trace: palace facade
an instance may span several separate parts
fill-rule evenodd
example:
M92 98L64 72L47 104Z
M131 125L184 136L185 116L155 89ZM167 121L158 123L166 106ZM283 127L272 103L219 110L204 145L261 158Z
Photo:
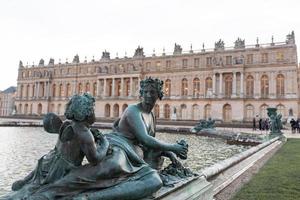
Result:
M245 45L245 41L239 38L235 41L233 47L226 47L222 40L216 41L214 49L202 49L196 52L192 48L187 52L183 52L180 45L175 44L174 52L170 54L164 53L160 55L154 55L145 56L142 48L138 46L133 57L111 58L109 52L103 52L101 60L82 61L81 63L77 54L71 63L55 63L52 58L46 66L42 58L38 66L24 66L20 60L18 77L16 102L17 114L24 115L41 115L52 111L63 116L65 105L70 97L74 94L89 92L96 98L96 117L117 118L129 104L137 102L139 98L139 80L149 76L164 80L164 89L165 95L163 100L157 102L154 110L156 117L161 119L192 120L197 120L211 117L225 122L236 121L249 121L256 117L267 118L267 107L276 107L285 120L289 117L299 117L300 110L299 93L299 75L296 44L293 31L284 42L273 43L263 44Z

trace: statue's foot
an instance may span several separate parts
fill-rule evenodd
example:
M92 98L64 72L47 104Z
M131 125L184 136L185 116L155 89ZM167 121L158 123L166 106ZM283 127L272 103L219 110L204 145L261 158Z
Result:
M15 182L12 184L12 190L15 191L16 191L22 188L26 183L27 182L23 180L19 180Z

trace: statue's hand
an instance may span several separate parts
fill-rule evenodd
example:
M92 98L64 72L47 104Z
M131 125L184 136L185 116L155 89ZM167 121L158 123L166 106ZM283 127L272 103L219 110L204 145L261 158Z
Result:
M90 130L92 133L96 142L103 137L103 135L99 130L95 128L91 128Z
M177 144L174 144L174 148L173 152L180 158L183 159L187 159L188 145L184 140L179 141L181 142L177 142Z
M26 183L24 180L17 180L19 181L15 181L12 185L12 190L15 191L16 191L22 188Z

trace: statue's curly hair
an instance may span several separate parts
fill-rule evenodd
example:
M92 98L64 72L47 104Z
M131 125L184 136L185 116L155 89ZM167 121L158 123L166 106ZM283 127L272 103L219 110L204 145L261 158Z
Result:
M149 77L145 79L140 81L140 91L139 89L140 96L142 96L146 86L149 85L151 85L157 90L159 99L161 100L162 99L164 95L163 88L163 83L165 83L161 80L157 78L153 79L152 77Z
M69 101L66 106L66 110L64 114L67 119L72 120L78 121L80 122L85 120L94 115L94 107L95 101L94 97L87 93L82 94L84 95L74 95Z

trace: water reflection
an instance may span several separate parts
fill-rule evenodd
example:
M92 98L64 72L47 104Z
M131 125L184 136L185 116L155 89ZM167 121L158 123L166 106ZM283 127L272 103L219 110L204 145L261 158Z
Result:
M41 128L21 127L0 127L0 195L7 193L10 189L11 185L14 181L24 177L26 175L34 168L39 158L53 148L57 139L57 134L50 134L46 132ZM170 142L175 142L183 137L189 144L189 153L188 158L183 164L194 170L198 170L204 167L209 166L219 161L227 158L239 152L244 151L247 147L231 145L227 145L223 140L203 137L198 137L194 135L166 134L168 133L157 133L157 138ZM109 132L109 130L104 130L104 132Z

